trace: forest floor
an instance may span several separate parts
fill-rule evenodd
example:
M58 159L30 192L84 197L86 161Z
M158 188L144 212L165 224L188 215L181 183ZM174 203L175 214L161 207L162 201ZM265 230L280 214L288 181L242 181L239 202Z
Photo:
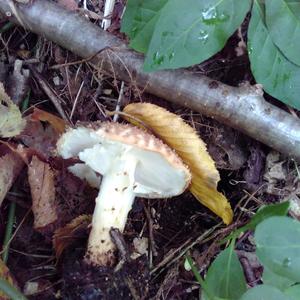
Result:
M56 142L60 133L55 127L56 121L49 122L37 108L60 117L52 101L59 101L63 111L71 118L72 122L113 121L106 111L114 111L118 103L121 107L141 100L130 84L125 84L121 92L122 82L97 72L75 55L53 43L2 20L0 24L1 38L0 67L0 81L4 84L6 91L22 109L27 122L25 130L13 139L3 139L0 145L1 169L11 168L11 162L6 159L8 154L15 155L11 148L23 145L26 159L17 163L10 179L14 182L1 207L0 218L0 239L4 239L9 213L12 203L16 205L14 220L14 233L11 239L7 263L10 273L29 299L102 299L170 299L199 299L200 287L193 274L184 265L184 254L189 253L201 274L205 275L208 268L216 256L224 247L218 243L233 230L246 223L262 205L290 199L298 201L299 179L295 162L241 133L205 116L146 93L142 93L142 101L156 104L180 116L195 129L206 143L208 151L214 160L221 176L218 188L229 199L234 212L234 222L227 227L211 212L197 201L189 191L173 199L136 199L129 216L123 236L124 240L120 237L118 248L129 259L124 259L117 269L90 267L83 262L89 230L89 225L97 191L67 171L68 163L55 155ZM245 82L254 83L246 51L239 44L241 34L246 39L247 20L239 30L232 36L223 50L210 59L189 69L195 74L201 74L230 85L237 86ZM238 237L236 247L249 287L260 283L262 268L254 254L253 233L247 232ZM49 225L37 224L31 211L33 197L43 197L43 203L52 201L56 208L55 221ZM123 3L118 2L109 31L125 39L119 31ZM57 238L53 246L54 233L76 219L76 224ZM96 17L99 10L91 1L89 8ZM46 205L43 212L47 220L51 207ZM267 94L268 101L275 102Z

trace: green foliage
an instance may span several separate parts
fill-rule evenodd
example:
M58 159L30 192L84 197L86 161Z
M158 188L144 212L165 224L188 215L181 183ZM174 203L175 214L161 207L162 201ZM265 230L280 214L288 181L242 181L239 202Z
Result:
M298 284L293 286L292 286L288 288L285 292L285 294L289 296L291 299L292 300L299 300L300 298L300 284Z
M291 300L291 298L286 295L276 288L272 286L264 285L260 285L248 290L241 298L240 300L287 300Z
M268 29L273 41L276 45L284 54L290 61L300 66L300 42L299 44L300 36L300 2L293 0L266 0L266 22Z
M233 238L238 236L242 233L248 230L255 230L256 226L261 222L267 218L271 217L272 216L283 216L287 215L289 209L289 205L290 205L288 201L277 204L273 204L261 207L257 212L252 218L249 223L236 230L232 233L226 238L225 238L223 242L227 241Z
M130 47L146 55L144 67L145 71L152 71L164 69L172 69L190 66L204 61L222 49L228 39L242 22L252 5L251 17L248 32L248 50L252 73L258 83L262 84L265 91L274 97L291 106L300 109L300 54L300 2L293 0L211 0L203 1L185 0L128 0L125 14L122 21L122 30L130 37Z
M262 278L264 284L271 285L275 286L282 291L284 291L288 288L294 284L294 281L287 278L283 276L281 276L273 272L266 266L264 266L264 268Z
M150 1L138 0L129 0L126 7L126 11L122 19L122 25L121 30L127 34L130 38L130 47L140 52L145 53L147 52L154 30L155 26L160 15L160 12L168 0L154 0Z
M287 217L271 217L258 225L255 231L256 253L260 261L274 273L292 280L296 282L300 282L300 222Z
M234 249L235 237L234 233L229 247L220 253L211 265L204 280L198 273L196 277L203 290L203 299L208 300L223 299L232 300L236 299L243 300L254 300L258 299L265 300L292 300L299 299L300 291L300 272L300 222L285 216L288 208L288 203L285 202L280 204L272 205L261 209L244 228L255 230L256 253L264 268L263 279L264 284L248 290L246 290L246 283L241 265ZM193 271L195 275L196 271L194 266Z
M264 6L260 5L257 0L255 0L253 5L251 18L248 31L248 51L251 64L251 69L256 81L262 84L265 91L281 101L294 107L300 109L300 100L299 102L300 87L299 83L300 79L300 68L288 60L276 46L273 41L264 21ZM287 31L285 35L290 36Z
M0 291L2 292L10 298L8 299L17 300L27 300L27 298L20 292L9 282L3 278L0 278ZM3 299L2 296L1 299Z
M155 1L129 0L127 4L127 8L122 23L122 29L131 39L130 46L136 50L147 54L144 67L146 71L150 71L162 69L171 69L189 66L205 60L223 48L227 40L241 23L250 8L251 0L218 0L200 1L188 0L184 1L180 0L167 0Z
M221 252L214 261L211 265L207 273L205 280L206 285L210 292L215 297L229 299L233 300L238 299L245 293L247 288L245 278L244 280L243 270L241 266L237 255L234 251L234 239L228 248ZM205 292L204 293L203 297L205 300L209 300L209 298Z

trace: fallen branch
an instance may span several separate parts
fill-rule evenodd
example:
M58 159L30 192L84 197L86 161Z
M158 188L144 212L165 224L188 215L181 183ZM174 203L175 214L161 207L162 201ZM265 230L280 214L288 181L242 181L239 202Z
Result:
M74 12L67 11L50 1L34 0L26 4L14 2L17 13L16 18L10 4L13 0L0 0L0 11L5 15L10 17L13 22L23 24L28 29L51 40L84 58L91 57L96 53L100 53L93 57L90 62L96 67L118 79L126 81L143 90L177 104L185 106L202 113L239 130L275 149L300 161L300 123L299 119L276 107L266 102L263 97L261 88L257 86L250 86L232 87L210 79L208 77L195 75L183 70L169 71L161 71L153 73L144 73L142 69L143 61L143 56L128 49L125 43L116 37L102 30Z

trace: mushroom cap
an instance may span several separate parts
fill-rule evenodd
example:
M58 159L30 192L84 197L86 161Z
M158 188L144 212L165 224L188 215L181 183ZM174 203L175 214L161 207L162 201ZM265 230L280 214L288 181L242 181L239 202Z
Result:
M174 151L155 136L143 130L132 125L108 122L95 122L87 124L78 124L76 128L70 128L61 136L57 144L57 152L64 158L78 157L88 165L93 170L103 175L109 170L114 163L122 164L128 157L136 163L132 180L134 183L134 191L137 196L148 198L163 198L175 196L180 194L189 186L191 179L191 174L188 168Z

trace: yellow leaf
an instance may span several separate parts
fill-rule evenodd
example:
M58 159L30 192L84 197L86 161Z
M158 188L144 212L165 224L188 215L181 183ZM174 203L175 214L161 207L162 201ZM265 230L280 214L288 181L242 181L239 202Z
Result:
M135 118L135 120L128 117L125 118L131 123L141 127L136 120L139 120L148 127L167 144L175 150L182 159L190 168L192 175L192 181L190 186L190 190L193 194L200 202L222 218L225 224L229 224L232 220L233 214L231 207L225 196L217 191L217 184L220 179L220 177L213 160L208 153L206 149L206 144L202 141L193 128L186 123L178 116L158 106L148 103L134 103L127 105L124 109L125 113Z
M92 216L90 215L80 215L69 223L63 227L56 230L53 237L53 243L56 254L56 258L58 259L66 248L73 243L76 238L75 234L77 230L87 228L89 224L90 224L92 220Z
M5 92L3 84L0 82L0 137L12 137L18 134L24 129L25 125L25 121L22 117L21 113L19 109L12 101L9 96Z

